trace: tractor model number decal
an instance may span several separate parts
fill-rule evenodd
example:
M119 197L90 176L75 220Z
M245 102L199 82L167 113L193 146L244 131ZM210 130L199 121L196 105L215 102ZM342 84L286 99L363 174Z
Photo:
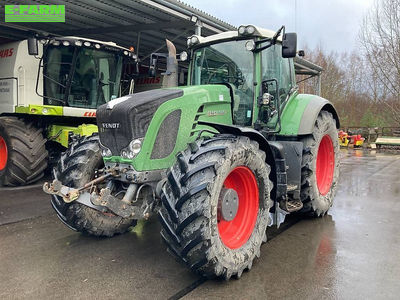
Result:
M13 55L14 48L8 48L10 49L6 49L0 50L0 58L4 58L9 57Z
M85 112L83 116L86 117L96 117L96 112Z
M120 123L102 123L102 128L105 129L116 129L120 128Z
M207 116L211 117L216 116L220 116L225 115L226 111L224 110L220 110L216 111L209 111L207 112Z

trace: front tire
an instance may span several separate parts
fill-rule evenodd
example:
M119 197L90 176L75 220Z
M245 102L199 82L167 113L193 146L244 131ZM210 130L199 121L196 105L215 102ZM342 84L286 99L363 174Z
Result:
M93 135L83 137L71 144L67 151L62 154L58 163L53 172L55 178L61 181L63 185L77 188L82 186L94 178L96 170L102 168L104 164L99 143L98 133ZM52 204L59 217L66 225L72 229L89 235L110 237L116 234L120 234L126 232L130 227L135 225L136 221L129 219L123 218L112 213L103 213L94 209L79 203L74 202L70 203L65 203L61 197L53 195Z
M188 265L192 270L206 277L223 277L228 280L231 276L240 277L243 271L251 268L255 257L259 257L261 244L266 241L266 230L269 220L269 210L272 205L270 198L270 192L272 185L269 179L270 168L265 161L265 153L258 148L258 144L245 137L238 137L226 135L219 135L207 140L200 140L190 144L189 148L179 154L176 164L171 168L168 174L168 179L162 191L162 208L159 214L162 226L161 236L167 245L169 250Z
M306 137L302 140L304 144L304 148L302 163L302 174L301 199L303 203L303 208L301 212L317 217L325 215L333 204L333 199L336 193L339 176L339 159L340 153L339 148L338 135L335 121L331 113L325 111L321 111L315 123L312 135Z
M46 140L43 136L41 128L37 128L31 123L15 117L0 117L0 185L11 186L20 186L30 184L35 182L44 176L44 172L47 167L48 153L45 147Z

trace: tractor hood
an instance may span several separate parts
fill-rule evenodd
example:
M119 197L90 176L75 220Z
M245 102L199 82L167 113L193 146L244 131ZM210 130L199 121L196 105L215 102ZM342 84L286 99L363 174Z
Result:
M129 143L134 139L143 138L146 133L153 116L160 105L169 100L183 96L183 89L160 89L147 91L129 95L115 99L99 107L96 114L97 122L99 130L100 141L102 145L110 150L113 156L120 156L122 150L128 147Z

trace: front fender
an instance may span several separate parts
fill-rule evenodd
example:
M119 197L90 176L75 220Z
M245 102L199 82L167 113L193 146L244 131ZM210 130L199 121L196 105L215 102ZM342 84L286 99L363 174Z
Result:
M228 134L232 134L236 136L245 136L255 141L259 144L259 148L266 153L266 161L271 168L270 178L274 184L274 188L271 193L272 199L276 199L275 193L277 180L275 160L272 148L270 144L266 138L258 131L252 128L239 126L216 123L209 122L203 121L199 121L198 124L207 126L211 127L215 129L220 133Z
M336 122L337 129L340 127L339 117L332 103L326 99L315 95L303 94L299 94L289 100L289 103L285 107L282 113L281 120L281 130L278 135L294 136L311 134L320 111L324 110L332 113L332 114Z

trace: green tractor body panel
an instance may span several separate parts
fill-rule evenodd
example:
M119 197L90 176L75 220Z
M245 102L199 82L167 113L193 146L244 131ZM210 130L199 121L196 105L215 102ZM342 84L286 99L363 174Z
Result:
M316 97L314 95L294 94L289 101L285 106L282 112L281 121L281 131L278 133L281 135L293 136L298 135L299 128L304 112L312 97Z
M200 86L182 87L183 95L177 98L169 100L160 105L152 118L143 141L143 144L140 153L133 159L127 159L120 156L103 157L105 162L130 164L138 171L146 171L164 169L169 168L175 161L177 153L185 149L189 143L197 139L200 136L211 135L217 132L211 127L196 124L200 121L206 121L214 123L232 124L231 98L229 89L223 85L204 85ZM151 159L157 136L163 122L170 114L176 110L180 110L180 117L178 130L175 141L167 141L175 145L172 152L168 156L158 159Z
M299 94L295 93L290 99L283 109L281 119L281 129L278 135L289 136L294 136L311 134L316 119L321 110L326 110L332 113L337 123L337 127L339 128L339 120L336 112L332 104L327 100L319 96L308 94Z
M48 126L47 135L48 140L57 142L63 146L63 147L68 148L69 144L69 137L71 133L75 135L84 136L89 136L93 134L98 132L98 127L93 124L83 124L76 127L71 126L59 125L56 124Z

